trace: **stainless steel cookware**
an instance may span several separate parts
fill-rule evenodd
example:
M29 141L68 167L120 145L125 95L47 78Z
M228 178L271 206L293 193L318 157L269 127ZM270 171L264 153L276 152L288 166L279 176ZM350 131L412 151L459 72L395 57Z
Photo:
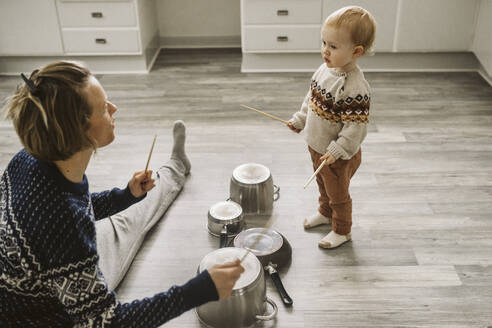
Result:
M270 299L266 296L266 285L261 264L258 259L253 254L249 253L243 261L242 264L245 270L234 286L230 298L207 303L195 308L200 321L208 327L219 328L235 328L250 327L258 321L264 321L271 320L277 315L277 307L274 301ZM228 247L218 249L206 255L202 260L198 269L198 273L215 265L230 262L242 257L245 253L245 249L232 247ZM272 310L268 313L267 304L270 304Z
M220 247L226 247L229 237L237 235L244 227L243 212L241 207L238 203L228 200L226 201L218 202L211 207L208 212L208 222L207 226L208 230L212 235L220 237Z
M252 228L243 231L234 238L234 246L237 247L244 248L257 256L262 266L269 274L282 299L283 303L287 306L292 306L293 302L292 298L289 296L282 282L277 270L286 265L291 261L292 253L292 249L289 243L281 234L274 230L266 228Z
M234 168L230 183L230 199L240 204L244 214L271 215L274 203L279 197L280 188L273 184L273 179L269 169L265 165L254 163L247 163Z

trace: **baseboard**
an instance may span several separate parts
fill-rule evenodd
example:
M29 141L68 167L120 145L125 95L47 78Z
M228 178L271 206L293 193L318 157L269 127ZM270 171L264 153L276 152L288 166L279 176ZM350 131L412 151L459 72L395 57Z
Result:
M492 86L492 76L489 75L483 66L484 65L480 65L480 69L479 67L478 72L485 81L491 86Z
M51 62L59 60L73 60L80 61L86 64L94 74L144 74L150 71L159 53L161 48L222 48L227 47L240 48L240 37L225 37L201 38L160 38L158 43L154 47L149 47L144 55L118 56L77 56L73 57L63 56L28 57L0 57L0 75L17 75L21 72L31 72L34 68L43 66ZM361 58L360 65L366 72L431 72L454 71L477 71L492 87L492 78L480 63L472 52L461 52L459 53L378 53L374 56ZM255 72L313 72L321 63L319 53L243 53L241 71L246 73Z
M362 57L359 62L364 71L391 72L411 72L424 71L428 72L455 71L478 71L480 65L475 55L471 52L458 52L456 53L378 53L374 56ZM315 53L243 53L241 72L313 72L321 63L321 58L319 54Z
M145 55L129 56L58 56L36 57L29 57L25 56L19 57L0 57L0 75L17 75L23 72L31 72L33 69L41 67L53 62L63 60L70 60L82 62L90 69L93 74L144 74L148 73Z
M175 49L192 48L190 49L199 48L241 48L241 36L221 36L219 37L160 37L160 44L162 48Z

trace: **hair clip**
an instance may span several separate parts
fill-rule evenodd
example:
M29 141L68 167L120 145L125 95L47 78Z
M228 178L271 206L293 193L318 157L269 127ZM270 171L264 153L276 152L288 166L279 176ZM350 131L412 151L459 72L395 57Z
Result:
M37 93L38 89L34 84L32 80L29 79L22 73L20 74L22 78L28 87L29 90L32 95L35 95Z

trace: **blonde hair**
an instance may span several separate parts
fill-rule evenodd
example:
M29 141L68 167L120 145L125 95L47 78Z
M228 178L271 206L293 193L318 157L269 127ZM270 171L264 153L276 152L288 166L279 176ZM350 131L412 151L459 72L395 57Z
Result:
M48 65L40 69L34 70L27 81L18 86L13 96L9 97L4 109L5 117L12 120L15 129L25 149L33 156L41 160L49 162L60 160L66 160L79 151L89 148L96 148L96 142L86 134L90 124L91 109L87 97L85 89L88 85L88 80L91 75L90 71L79 63L66 61L60 61Z
M373 16L366 10L357 6L348 6L339 9L327 17L323 24L337 28L343 27L348 29L351 37L351 40L356 46L359 45L363 46L364 53L372 54L373 50L372 48L375 39L376 29L376 22Z

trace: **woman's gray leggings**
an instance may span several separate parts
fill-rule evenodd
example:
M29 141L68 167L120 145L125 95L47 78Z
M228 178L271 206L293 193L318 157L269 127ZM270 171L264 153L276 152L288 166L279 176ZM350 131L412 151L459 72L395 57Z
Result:
M103 274L110 290L114 290L124 277L141 245L147 233L162 217L182 189L185 181L185 167L180 160L171 159L156 172L155 186L143 200L131 206L125 210L109 217L96 221L96 234L99 259L99 267Z

